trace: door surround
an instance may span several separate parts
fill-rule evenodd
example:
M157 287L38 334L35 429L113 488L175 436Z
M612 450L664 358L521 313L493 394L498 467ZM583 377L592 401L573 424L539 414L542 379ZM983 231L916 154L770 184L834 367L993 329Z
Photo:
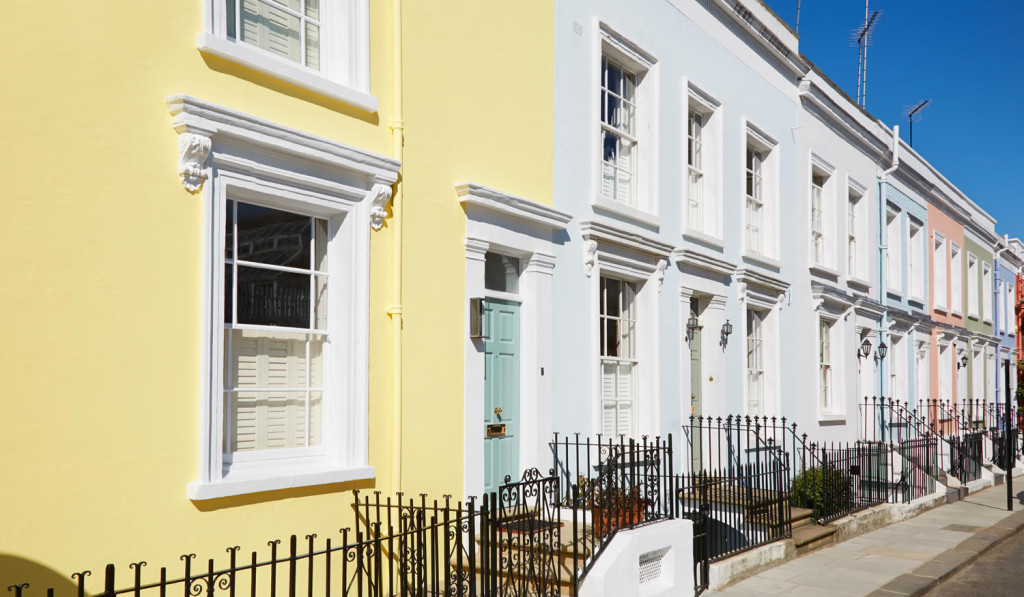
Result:
M546 407L551 404L552 322L552 281L555 265L554 246L565 241L565 227L572 218L569 214L545 205L473 183L457 183L455 189L466 216L465 260L464 336L465 342L463 436L463 496L482 495L484 484L484 350L482 340L470 338L470 299L495 295L484 288L485 253L491 251L519 258L521 263L518 298L521 302L520 321L520 384L519 467L523 469L536 466L546 471L550 466L549 442L552 434L551 412Z

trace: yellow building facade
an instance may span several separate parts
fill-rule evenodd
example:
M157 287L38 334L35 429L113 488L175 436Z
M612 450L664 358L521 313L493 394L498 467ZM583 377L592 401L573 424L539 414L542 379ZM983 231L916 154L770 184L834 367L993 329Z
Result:
M6 137L3 252L8 256L2 305L9 318L0 364L5 427L0 506L0 584L54 585L78 571L93 570L88 586L96 588L103 564L148 561L150 568L175 565L183 552L219 558L230 545L252 550L292 534L329 536L351 522L352 489L464 495L471 489L465 464L467 379L467 211L495 194L551 205L553 8L549 3L526 10L494 3L351 0L324 1L202 0L147 6L115 0L103 6L12 4L0 25L5 52L0 118ZM543 226L565 226L562 216L541 208ZM39 24L46 23L47 43L38 43Z

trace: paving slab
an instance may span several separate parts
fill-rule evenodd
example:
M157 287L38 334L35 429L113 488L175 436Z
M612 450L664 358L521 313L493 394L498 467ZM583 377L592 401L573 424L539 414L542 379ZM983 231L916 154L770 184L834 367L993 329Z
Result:
M1006 510L1006 486L1000 485L973 493L962 500L921 512L915 516L788 561L728 587L709 591L708 595L727 597L745 597L751 595L785 595L902 597L920 595L971 562L984 552L1024 529L1024 492L1017 493L1012 514Z

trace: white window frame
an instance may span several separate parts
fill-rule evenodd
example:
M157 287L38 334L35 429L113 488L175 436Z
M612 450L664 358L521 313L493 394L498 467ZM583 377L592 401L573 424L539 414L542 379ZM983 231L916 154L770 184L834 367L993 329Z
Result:
M916 387L916 397L919 401L931 398L930 393L930 342L917 340L916 345L915 359Z
M836 403L836 389L837 381L835 353L834 348L840 344L835 341L836 329L836 321L819 316L818 335L818 367L819 371L818 382L819 410L821 415L833 415L842 411Z
M939 385L937 395L932 398L942 400L952 400L952 373L954 349L951 345L940 346L939 353L939 373L938 377Z
M925 299L924 238L924 224L910 217L908 224L908 254L910 285L910 297L919 302L923 303Z
M985 378L985 352L981 346L975 346L971 351L971 366L972 384L970 399L973 401L985 402L985 391L986 387ZM978 419L979 409L972 402L971 407L974 421Z
M1014 302L1015 300L1015 280L1012 276L1010 279L1005 281L1004 294L1002 295L1003 299L1004 320L1004 333L1012 336L1016 336L1016 319Z
M322 70L314 70L249 44L228 37L227 6L229 2L242 0L202 0L204 28L197 36L197 46L200 51L229 61L371 113L378 110L378 101L370 92L369 31L369 0L336 0L332 2L321 0L320 4L322 29L320 34Z
M200 407L199 479L188 486L189 499L202 500L256 492L373 478L375 469L368 464L369 237L371 224L382 210L400 166L394 160L187 96L167 98L175 129L179 134L179 171L188 190L201 190L204 208L203 257L203 334ZM329 221L328 272L331 279L349 281L343 292L336 288L328 295L328 331L332 339L323 356L324 392L322 410L322 440L316 454L290 455L286 449L251 462L228 462L223 449L224 335L224 280L225 206L228 198L324 218Z
M967 311L968 317L979 318L979 299L978 294L980 286L978 259L975 255L969 252L968 257L967 282L967 292L968 298Z
M890 334L889 361L889 380L888 397L903 401L908 400L907 378L909 369L907 365L907 350L908 344L906 335Z
M847 242L846 246L847 256L847 276L859 280L864 280L866 276L863 271L863 260L860 239L863 235L862 228L862 200L864 193L857 190L852 186L848 186L847 197L847 214L846 222Z
M932 273L933 297L933 308L939 311L946 312L948 308L947 302L949 291L947 278L949 263L947 249L947 244L945 236L938 232L933 232L933 238L932 253L933 257L932 261L933 267Z
M599 281L598 338L599 340L599 368L603 383L606 366L619 367L628 366L630 370L629 379L628 396L624 398L618 395L619 385L616 381L616 395L612 397L605 396L602 388L599 407L602 424L601 432L605 437L623 435L627 437L635 437L637 432L638 398L638 374L640 370L638 308L641 285L637 282L607 275L601 275ZM619 339L625 347L625 354L610 355L606 353L607 344L603 341L606 321L618 321ZM618 313L608 313L606 280L614 280L620 284L619 305L620 309ZM614 431L609 434L603 425L605 410L609 405L615 410ZM629 430L620 427L621 418L620 411L626 402L631 410ZM626 297L630 298L629 307L622 309ZM625 335L621 335L625 326Z
M684 187L686 191L686 206L684 210L684 234L699 238L708 237L721 242L722 236L721 221L722 204L720 200L721 178L721 118L719 114L720 102L688 82L688 101L686 107L686 167L684 177ZM699 131L699 138L694 140L693 115L699 116L702 122ZM699 144L699 153L693 150Z
M657 167L657 110L656 59L601 21L598 26L599 34L595 62L594 147L593 162L595 166L593 201L595 207L651 225L658 225L657 186L655 182ZM603 182L604 160L603 132L616 130L603 122L603 64L607 58L636 77L635 96L634 134L628 137L634 142L632 161L632 176L629 200L624 202L605 195Z
M953 314L962 315L963 307L963 250L956 242L950 242L950 284L951 302L950 307Z
M981 262L982 282L982 311L981 316L984 323L992 324L993 320L994 311L993 302L993 272L991 262Z
M747 122L743 148L744 230L744 247L745 255L754 259L763 258L773 259L777 257L777 206L778 186L778 143L758 128Z
M747 393L746 414L750 416L758 416L765 413L765 365L764 332L766 313L760 309L748 308L746 315L746 324L745 335L746 349Z
M902 224L901 211L889 205L886 211L886 227L887 249L886 253L887 283L887 292L902 296L905 292L902 273Z

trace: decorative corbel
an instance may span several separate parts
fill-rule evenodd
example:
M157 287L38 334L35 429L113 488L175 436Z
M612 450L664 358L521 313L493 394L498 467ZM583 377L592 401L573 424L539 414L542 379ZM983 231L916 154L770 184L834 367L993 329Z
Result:
M737 282L737 292L739 301L741 305L745 303L747 299L747 282Z
M653 274L659 293L663 284L668 263L665 259L661 259L657 263L654 274Z
M200 189L208 177L205 166L206 160L212 148L212 143L209 137L193 133L181 133L179 137L178 147L179 151L179 157L178 172L181 177L184 187L190 192L194 192Z
M593 269L596 264L598 243L594 240L586 240L583 244L583 249L584 253L583 258L584 272L587 277L591 277Z
M383 226L387 213L385 208L392 196L392 191L391 187L383 184L374 184L368 195L370 206L370 212L369 217L370 221L370 225L373 230L380 230Z

